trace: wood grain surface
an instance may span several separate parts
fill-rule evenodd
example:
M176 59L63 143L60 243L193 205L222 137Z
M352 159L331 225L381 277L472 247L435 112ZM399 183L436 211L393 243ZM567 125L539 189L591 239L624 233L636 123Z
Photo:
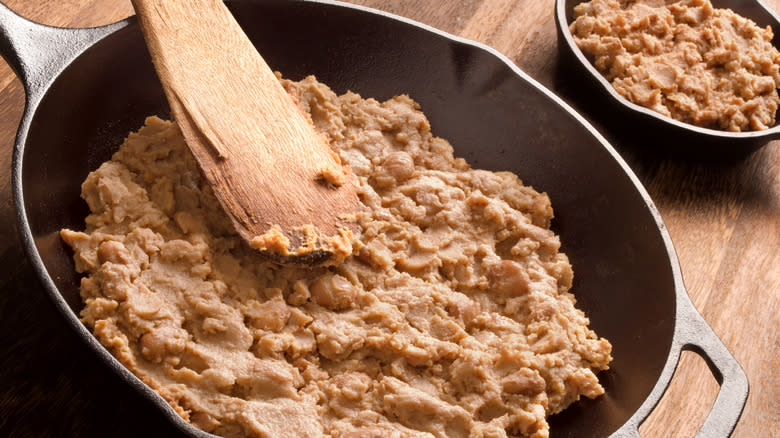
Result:
M686 285L693 302L747 372L751 385L750 397L734 437L780 437L780 269L780 142L772 142L745 159L724 163L685 161L634 148L627 140L596 123L599 128L625 158L649 192L664 219L676 247ZM159 436L178 436L159 414L95 360L89 351L68 331L46 299L24 257L16 229L10 178L11 149L24 103L22 86L5 63L0 64L0 436L19 437L67 436L153 436L143 432L150 426L158 428ZM351 0L356 3L392 12L495 47L543 84L566 97L567 84L555 76L558 63L556 32L553 20L553 0ZM641 430L644 437L693 437L714 400L718 386L702 359L692 353L685 353L669 391ZM1 0L27 18L50 25L80 27L108 24L133 14L129 0ZM780 0L767 1L777 10Z

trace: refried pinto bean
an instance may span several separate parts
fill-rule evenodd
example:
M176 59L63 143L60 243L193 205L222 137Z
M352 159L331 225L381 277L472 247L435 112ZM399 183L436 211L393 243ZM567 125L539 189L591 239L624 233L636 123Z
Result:
M339 96L310 76L299 82L281 81L303 110L314 112L315 126L359 180L359 195L366 208L359 218L360 239L342 265L306 269L275 264L242 243L199 172L176 125L150 116L143 128L129 136L113 157L88 176L81 191L91 210L84 231L61 230L61 237L73 248L77 271L83 272L81 319L123 364L164 397L179 414L201 429L227 437L548 437L547 417L583 396L596 397L604 392L594 373L609 368L611 345L588 328L588 321L570 293L573 271L556 235L549 230L553 214L548 197L527 186L513 173L470 169L446 141L432 135L428 121L411 98L401 95L382 103L350 93Z

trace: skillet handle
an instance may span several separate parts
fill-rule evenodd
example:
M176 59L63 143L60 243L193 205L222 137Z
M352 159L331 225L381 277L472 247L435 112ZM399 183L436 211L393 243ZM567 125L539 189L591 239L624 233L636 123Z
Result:
M28 99L44 89L73 59L94 43L123 25L122 22L96 28L74 29L53 27L32 22L19 15L0 2L0 56L5 59L23 83Z
M715 403L696 436L698 438L721 438L731 436L743 411L749 392L749 384L745 373L739 364L694 306L683 288L678 294L676 324L675 334L667 365L659 384L632 418L609 437L612 438L641 438L638 428L648 417L662 397L680 360L682 351L692 351L704 359L720 387Z
M681 306L679 322L681 327L678 333L681 349L694 352L705 360L720 387L715 403L696 436L697 438L724 437L730 436L734 430L745 406L749 391L749 384L746 374L737 361L688 299L686 294L687 305Z

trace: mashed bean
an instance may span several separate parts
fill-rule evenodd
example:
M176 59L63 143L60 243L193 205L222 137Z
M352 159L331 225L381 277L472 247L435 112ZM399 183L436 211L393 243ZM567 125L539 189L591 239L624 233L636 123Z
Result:
M607 340L596 337L571 293L572 269L556 235L548 229L553 213L547 196L527 187L512 173L470 169L466 161L454 157L451 144L431 134L428 121L411 99L402 95L382 103L350 93L338 96L311 77L299 82L282 82L359 180L359 195L367 210L360 218L361 237L350 256L338 266L305 269L274 264L243 244L202 179L176 125L150 116L141 130L130 135L113 158L88 176L81 191L91 210L84 232L62 230L61 236L73 249L77 270L85 274L80 288L85 305L80 315L99 340L127 367L165 398L181 416L204 430L227 437L325 436L342 437L405 437L548 436L547 415L558 412L582 396L595 397L603 393L594 372L608 368L612 348Z

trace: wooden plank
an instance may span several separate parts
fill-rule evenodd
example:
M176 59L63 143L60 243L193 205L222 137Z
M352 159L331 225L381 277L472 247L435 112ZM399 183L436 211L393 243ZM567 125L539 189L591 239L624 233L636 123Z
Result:
M663 216L678 252L687 288L695 304L744 367L751 382L751 395L734 437L779 436L780 341L780 230L780 143L773 142L745 160L727 165L697 164L658 158L651 153L634 153L627 145L616 144L648 189ZM5 357L0 365L0 435L23 436L59 435L101 436L101 414L120 426L115 436L131 436L136 420L112 413L139 414L130 401L114 400L100 391L119 391L119 399L132 399L133 394L110 382L113 377L94 366L67 363L53 368L47 365L60 354L75 349L74 358L88 355L67 333L57 333L56 315L45 311L45 299L35 293L32 276L25 264L3 263L2 274L6 279L0 297L0 355ZM356 3L378 8L493 45L545 85L553 87L557 59L552 0L352 0ZM642 431L644 437L693 436L713 401L717 387L704 362L692 354L686 354L670 390ZM20 252L13 225L9 177L11 144L23 101L20 87L5 64L0 65L0 262L18 259ZM55 25L86 26L110 23L132 13L128 0L3 0L12 8L33 19ZM41 316L52 319L31 327L28 319ZM778 10L778 0L766 2Z

